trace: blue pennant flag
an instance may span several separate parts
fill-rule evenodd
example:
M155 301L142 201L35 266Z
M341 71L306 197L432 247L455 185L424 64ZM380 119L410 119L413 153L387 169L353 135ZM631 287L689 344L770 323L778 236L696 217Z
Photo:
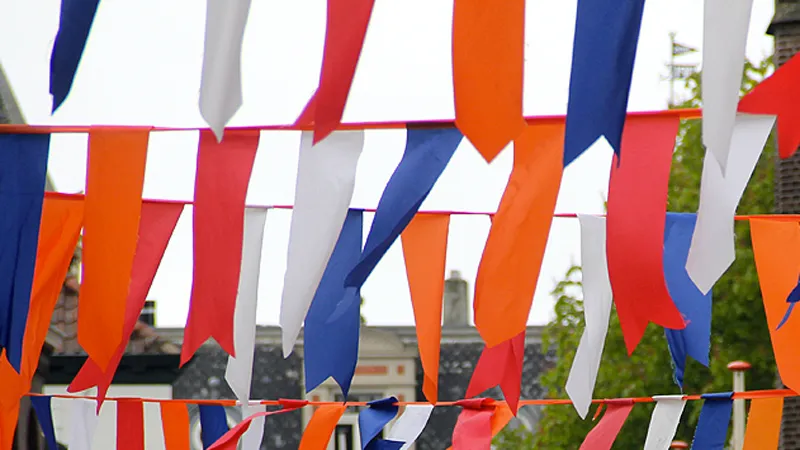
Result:
M565 133L564 167L570 164L600 137L604 135L618 156L620 152L621 138L626 115L629 94L644 5L644 0L578 0L577 13Z
M352 268L345 282L346 286L361 287L386 252L413 218L439 178L462 140L463 136L457 128L408 128L406 148L401 160L387 184L379 201L363 252L357 264Z
M358 417L361 444L362 450L398 450L403 446L404 442L385 440L378 437L385 426L397 415L399 408L396 404L398 400L394 396L374 401L368 403L368 407L361 410Z
M43 203L50 138L50 134L1 134L0 139L0 201L4 209L0 223L0 271L3 275L0 279L0 347L6 349L8 361L16 371L20 370L23 343L32 289L38 243L38 237Z
M707 367L709 362L712 300L711 290L704 296L690 278L686 269L686 264L696 221L696 214L668 213L666 218L664 252L664 273L670 296L683 316L687 324L686 328L681 330L665 329L666 338L672 358L675 381L682 388L687 355L691 357Z
M363 228L363 211L351 209L347 215L337 242L307 314L303 333L305 361L305 377L306 391L310 392L331 376L339 385L346 399L357 363L360 326L360 288L344 287L344 281L349 269L358 261L361 251ZM333 318L333 313L341 303L344 309Z
M800 275L798 278L798 283L792 290L787 297L787 301L788 305L787 310L784 316L778 325L776 329L779 329L787 322L791 315L794 307L799 300L800 302Z
M61 7L59 26L51 56L50 67L50 92L53 97L52 112L56 111L64 101L70 92L77 69L84 50L93 21L99 4L99 0L62 0Z
M51 396L31 396L30 398L32 405L46 442L48 450L59 450L55 435L51 409Z
M732 401L733 392L721 393L705 394L701 396L705 400L701 410L691 448L697 450L722 450L725 448L727 435L732 409L733 399Z
M204 449L207 449L229 431L227 420L227 416L224 407L220 405L208 405L204 404L199 406L201 433L201 438Z

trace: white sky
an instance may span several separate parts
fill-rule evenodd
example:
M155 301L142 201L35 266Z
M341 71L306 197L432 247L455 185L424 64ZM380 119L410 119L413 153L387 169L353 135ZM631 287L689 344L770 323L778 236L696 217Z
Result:
M50 117L49 56L58 24L59 0L0 0L0 58L28 121L33 124L110 124L174 126L204 126L197 107L203 48L205 2L198 0L103 0L70 96L55 115ZM344 121L412 120L453 118L450 43L451 39L452 0L377 0ZM325 0L254 0L245 36L243 60L244 104L231 125L283 124L293 122L314 90L319 75L325 28ZM576 0L527 1L525 97L525 114L562 114L566 111ZM698 48L702 45L702 0L647 0L628 110L665 109L669 84L663 80L670 54L668 32L675 31L679 42ZM465 140L421 209L495 211L511 168L511 151L507 149L489 166ZM193 194L197 132L151 133L144 197L189 200ZM184 326L188 308L192 268L191 208L187 207L173 236L148 298L157 300L159 326ZM263 132L248 194L248 204L292 204L300 132ZM370 324L413 324L413 318L400 242L389 250L364 287L365 314ZM402 130L366 131L366 146L360 161L353 207L374 207L403 150L406 133ZM597 149L583 155L566 170L556 211L600 213L607 189L610 152ZM274 210L268 214L259 296L258 324L277 324L291 212ZM548 293L572 262L579 262L579 228L576 220L555 218L529 322L543 324L552 316L553 302ZM459 269L472 286L490 225L487 217L466 216L452 219L447 261L447 270ZM49 170L59 191L76 192L84 190L87 135L55 135L52 139ZM747 57L757 61L772 53L772 39L764 34L773 13L773 0L754 0ZM699 54L682 57L680 62L700 62ZM366 215L365 236L372 218Z

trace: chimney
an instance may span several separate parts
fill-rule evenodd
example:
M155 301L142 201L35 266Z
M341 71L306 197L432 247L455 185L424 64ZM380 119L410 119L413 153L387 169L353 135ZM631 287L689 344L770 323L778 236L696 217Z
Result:
M144 307L141 312L139 320L144 323L152 327L156 327L156 300L147 300Z
M468 284L461 276L460 270L451 270L450 277L445 280L445 284L443 300L443 327L465 327L469 326L469 305Z

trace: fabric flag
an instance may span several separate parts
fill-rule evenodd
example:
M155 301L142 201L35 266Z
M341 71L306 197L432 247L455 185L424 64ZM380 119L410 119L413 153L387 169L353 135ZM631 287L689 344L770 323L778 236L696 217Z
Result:
M116 434L118 450L145 450L144 435L144 411L142 399L132 399L130 400L121 400L117 401L117 430Z
M234 316L234 337L236 357L229 355L225 376L227 382L241 403L246 405L250 397L250 393L255 345L257 300L262 249L267 210L253 209L248 208L245 211L240 278Z
M800 87L796 81L800 76L800 56L796 55L780 67L769 77L757 85L739 101L738 111L742 113L777 115L778 152L781 158L787 158L793 155L800 143L800 111L796 106L800 101Z
M727 171L728 161L743 75L746 53L745 53L752 6L752 0L729 2L725 0L706 0L704 4L702 83L702 99L703 103L702 118L702 136L704 146L715 158L724 175Z
M257 416L252 420L251 425L241 437L241 450L260 450L264 432L265 424L265 416ZM241 407L243 417L247 417L266 412L266 406L252 401L250 404L243 404Z
M525 0L512 0L499 3L487 3L482 0L455 0L453 9L452 56L453 83L456 124L487 162L491 162L507 145L524 131L526 124L523 114L523 79L525 28Z
M474 314L476 326L487 346L492 347L513 338L525 330L536 287L562 176L561 151L564 129L563 124L545 124L529 125L515 143L513 168L497 212L492 221L492 225L478 271L475 289Z
M491 388L499 385L512 412L516 415L521 391L521 383L524 359L525 341L525 330L512 339L504 342L494 347L485 346L471 377L466 393L466 397L474 397Z
M193 217L194 232L193 237L194 258L192 291L181 356L181 365L185 364L209 337L213 337L226 353L235 357L234 332L234 315L241 268L246 194L259 141L259 130L231 130L220 143L210 131L204 130L200 133L198 150Z
M363 213L359 210L350 210L341 229L340 235L306 317L304 332L305 383L307 392L312 391L329 377L333 377L346 397L357 365L360 327L360 288L344 287L344 280L348 270L354 265L361 253L363 222ZM334 314L340 304L348 305L342 314Z
M433 405L409 405L404 408L403 413L394 424L389 432L387 440L404 443L400 450L406 450L412 446L424 429L428 422L434 407Z
M438 381L444 288L445 268L450 218L450 214L417 214L402 233L401 238L416 327L417 338L421 363L424 375L422 389L426 399L433 404L438 400Z
M345 284L350 287L361 287L381 259L415 215L449 162L462 139L462 133L457 128L408 128L404 155L387 184L378 203L370 230L360 259L347 276Z
M609 274L614 300L628 353L632 353L641 339L649 322L653 322L666 328L683 329L685 325L680 313L670 297L664 274L663 247L669 174L679 121L677 117L650 116L637 118L628 122L622 138L622 145L626 155L624 161L616 155L612 163L607 206L607 254ZM641 292L648 292L644 298Z
M668 450L676 433L680 418L684 409L686 402L681 395L665 395L663 396L654 396L653 398L656 404L652 414L644 447L644 450Z
M98 416L96 413L96 401L80 398L70 399L70 420L71 424L67 447L71 450L91 450L98 422Z
M200 404L199 409L201 428L201 438L204 448L208 449L229 431L226 412L224 407L220 405Z
M59 25L51 55L50 64L50 93L53 97L52 111L55 112L68 96L92 26L100 0L62 0L61 5Z
M48 450L59 450L55 435L51 406L52 396L31 396L30 400L45 439Z
M686 323L686 328L681 330L664 329L672 360L675 380L682 389L687 355L707 367L709 363L712 299L711 291L705 294L701 293L687 274L686 262L697 217L693 214L667 213L664 243L664 274L670 296L681 313Z
M325 42L318 89L309 101L307 108L314 111L314 124L313 141L308 145L318 143L330 135L340 125L364 42L375 0L327 0L327 16Z
M268 416L285 413L296 410L306 402L298 401L296 405L289 405L285 406L281 409L256 413L246 418L234 427L226 432L214 443L206 448L209 450L237 450L237 446L239 441L248 430L253 422L261 421L263 429L263 420ZM205 439L204 444L205 447Z
M332 435L346 409L345 404L332 404L330 405L322 405L315 410L305 429L299 446L299 450L321 450L326 449Z
M364 130L338 132L316 145L312 145L312 134L307 132L302 133L294 203L291 222L286 269L281 303L280 322L282 330L283 351L285 358L292 352L303 322L319 285L342 228L354 190L357 164L364 144Z
M4 206L2 233L0 239L0 270L4 275L0 281L0 347L5 349L8 360L16 371L20 371L24 336L33 282L42 209L50 140L50 134L2 134L0 138L0 166L6 171L0 178L0 201Z
M126 303L123 337L105 371L100 368L91 358L87 358L80 370L68 387L68 391L73 393L83 391L97 386L98 412L102 405L117 368L126 350L129 339L134 330L143 309L147 296L176 225L183 210L183 205L178 203L156 202L145 202L142 206L137 244Z
M453 431L452 440L452 446L447 450L471 450L475 449L490 450L492 438L498 434L508 423L513 416L512 412L506 405L487 398L479 398L477 399L461 400L455 403L462 408Z
M588 215L578 214L581 230L581 246L582 280L585 327L574 358L566 384L566 391L579 415L584 419L588 413L591 404L609 324L612 301L612 294L608 271L606 255L606 218Z
M363 408L359 414L358 419L361 446L362 450L379 450L393 448L380 441L386 441L377 437L388 423L395 418L399 410L398 401L396 397L389 397L383 399L372 401L367 404L368 408ZM404 444L400 443L395 449L399 449Z
M138 231L142 205L142 194L149 136L149 129L125 130L106 128L93 128L89 134L89 141L86 183L84 235L82 245L83 275L78 306L78 342L90 358L102 369L106 369L117 347L123 339L122 331L125 317L125 306L138 236Z
M187 407L185 403L175 402L160 402L160 411L165 448L172 450L190 450L190 425Z
M625 123L628 99L645 0L634 0L621 3L614 0L578 0L567 113L563 163L565 167L577 158L601 136L605 136L619 159L621 151L623 128Z
M751 400L750 408L748 416L743 450L754 450L779 448L779 442L784 400L781 396L773 398L758 398Z
M585 450L606 450L611 448L624 423L634 406L633 400L628 399L606 400L607 406L606 411L600 421L588 434L581 445L580 449Z
M703 394L704 403L698 420L691 448L698 450L721 450L725 448L727 435L732 409L733 399L732 401L733 392L721 393Z
M707 293L735 260L734 218L737 207L769 136L775 120L775 116L757 116L741 114L737 116L734 127L727 171L724 173L714 157L707 152L705 157L701 181L699 205L696 225L686 265L689 275L701 292Z
M800 361L796 356L796 346L800 336L800 320L789 320L778 330L778 325L787 311L787 297L797 284L800 271L800 232L797 221L774 219L750 219L752 244L762 297L776 362L782 383L791 390L800 390Z
M224 127L239 109L242 103L241 64L242 42L252 0L207 0L204 52L199 104L200 113L219 141L223 138Z
M673 56L678 56L691 53L694 53L698 51L697 49L686 45L675 42L673 42L672 47L672 52Z

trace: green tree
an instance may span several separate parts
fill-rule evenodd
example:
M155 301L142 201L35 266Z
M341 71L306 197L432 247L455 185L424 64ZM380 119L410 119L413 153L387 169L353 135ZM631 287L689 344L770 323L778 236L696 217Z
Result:
M776 369L753 259L748 222L739 220L735 225L736 243L736 261L714 287L711 344L711 365L707 368L690 359L687 364L684 385L685 392L693 393L731 391L731 376L726 367L728 362L739 359L748 360L753 366L747 381L748 389L770 389L776 385ZM672 378L672 366L663 330L652 323L631 358L627 355L617 315L613 312L594 394L595 398L634 397L680 393ZM580 288L580 267L572 267L553 292L555 299L555 317L546 327L543 334L543 350L551 352L555 359L554 366L543 375L541 382L549 398L566 398L564 387L584 326L583 310ZM669 186L668 211L696 212L699 200L699 189L704 152L701 137L701 122L697 119L682 122L677 140ZM594 406L586 420L581 420L571 406L550 406L543 409L537 432L527 444L496 447L502 449L540 448L544 449L577 448L595 423L590 419L595 410ZM738 208L739 214L763 214L773 212L773 176L775 148L771 139L762 155ZM653 404L637 404L627 420L615 443L615 449L642 448L653 407ZM691 440L702 402L688 402L677 435L677 439ZM757 65L747 62L742 92L747 92L771 71L773 61L769 59ZM701 107L700 75L696 74L686 82L693 96L678 108ZM508 439L502 432L495 442L501 443Z

